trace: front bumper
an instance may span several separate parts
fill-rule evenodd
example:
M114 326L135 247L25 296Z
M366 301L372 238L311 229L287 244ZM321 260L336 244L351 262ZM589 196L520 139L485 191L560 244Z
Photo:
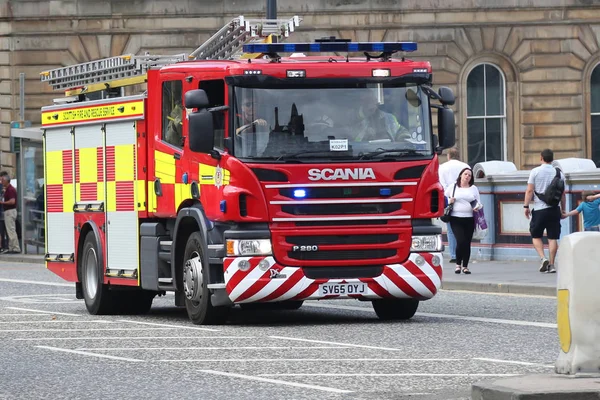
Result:
M301 267L286 267L278 264L272 256L264 257L229 257L224 259L224 274L227 294L233 303L272 302L291 300L313 300L337 298L379 299L384 298L412 298L424 300L432 298L437 292L441 285L442 273L442 253L411 253L408 260L401 264L385 265L381 275L373 278L333 279L311 279L306 277ZM319 285L326 283L362 283L367 283L367 290L364 294L356 295L319 295ZM242 259L248 261L250 265L246 271L239 270L239 266ZM262 268L258 267L262 260Z

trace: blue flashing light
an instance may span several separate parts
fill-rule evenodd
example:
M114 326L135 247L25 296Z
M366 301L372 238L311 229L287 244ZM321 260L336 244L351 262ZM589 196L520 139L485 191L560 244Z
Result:
M243 51L247 53L302 53L337 52L375 52L394 53L399 51L408 52L412 52L417 50L417 42L320 42L318 43L282 43L260 44L247 44L243 46Z
M389 188L381 188L380 191L380 195L383 196L390 196L391 194L391 189Z
M220 203L220 210L222 213L226 213L227 207L227 205L226 200L221 200Z
M293 196L296 198L305 198L306 196L306 190L304 189L297 189L293 191Z

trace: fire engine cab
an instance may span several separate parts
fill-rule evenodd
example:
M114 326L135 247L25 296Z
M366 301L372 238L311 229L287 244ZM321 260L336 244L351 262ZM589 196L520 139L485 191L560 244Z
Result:
M298 309L305 300L352 298L371 302L380 319L409 319L415 314L420 301L433 298L442 283L442 230L432 221L443 212L444 198L438 179L438 154L454 144L454 95L448 87L433 91L431 64L408 60L405 54L418 48L413 42L354 42L328 37L311 43L282 43L301 20L250 20L238 16L190 55L160 56L128 54L42 72L41 79L66 95L42 110L45 168L46 220L46 268L76 285L76 293L91 314L143 313L149 310L155 296L174 291L175 305L184 306L194 324L223 324L232 306ZM124 91L146 83L144 93L124 96ZM437 136L432 126L431 109L437 109Z

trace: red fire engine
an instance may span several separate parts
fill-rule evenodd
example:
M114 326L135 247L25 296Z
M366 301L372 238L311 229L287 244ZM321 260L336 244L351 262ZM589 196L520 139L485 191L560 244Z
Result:
M174 291L176 305L185 307L194 324L223 323L233 305L297 309L306 300L353 298L371 302L381 319L409 319L415 314L419 301L434 297L442 279L441 229L431 221L442 214L444 198L438 179L438 154L454 144L453 93L448 87L433 91L430 63L407 60L403 53L417 50L414 42L357 43L329 37L312 43L280 43L299 23L297 16L289 20L248 20L238 16L189 56L118 56L43 72L40 78L67 95L42 109L45 164L46 224L46 268L76 285L76 293L92 314L148 312L155 296ZM123 96L125 87L147 82L147 90L141 95ZM431 108L437 108L437 135L432 131ZM364 53L355 59L347 54Z

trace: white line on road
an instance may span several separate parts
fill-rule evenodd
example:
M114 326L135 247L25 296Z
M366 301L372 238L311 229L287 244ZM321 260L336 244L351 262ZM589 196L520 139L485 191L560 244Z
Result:
M432 373L285 373L279 374L275 373L276 374L262 374L258 376L265 376L310 377L322 376L325 377L359 377L363 376L368 377L499 377L518 376L521 374L496 374L474 373L473 374L467 373L462 374L458 373L452 374L453 373L446 374L442 373L438 374Z
M205 336L190 336L186 337L182 336L154 337L140 336L136 337L124 336L106 336L102 337L53 337L31 338L15 338L14 341L59 341L82 340L88 341L89 340L114 340L120 342L124 340L162 340L185 339L187 340L192 339L208 339L212 340L217 339L254 339L255 337L250 336L246 337L232 336L213 336L209 337Z
M50 286L70 287L74 288L75 287L75 283L70 283L48 282L38 281L24 280L12 279L4 278L0 278L0 282L19 283L28 284L32 284Z
M174 328L97 328L81 329L78 328L74 329L33 329L11 330L0 330L0 332L74 332L76 331L81 332L104 331L132 331L137 330L135 331L152 330L159 330L176 329Z
M234 359L225 359L221 358L217 359L161 359L156 361L161 362L272 362L318 362L322 361L333 362L353 362L357 361L384 362L392 361L397 362L431 361L462 361L459 359L414 359L392 358L321 358L262 358L252 359L248 358Z
M341 346L363 348L380 350L393 351L400 351L403 349L372 346L345 343L325 341L298 338L279 336L269 336L270 338L277 339L287 340L308 342L312 343L316 343L332 345L337 345Z
M134 362L143 362L143 360L137 359L120 357L101 354L98 354L81 351L68 349L59 348L48 346L35 346L35 347L48 350L76 354L90 356L100 358L106 358L116 360Z
M8 309L22 311L26 311L44 314L62 315L67 316L72 316L79 317L82 315L78 314L66 313L50 311L24 308L14 307L5 307L5 309Z
M530 321L514 320L499 319L479 317L475 317L452 315L429 313L421 313L417 312L416 316L435 318L463 320L478 322L493 323L514 325L523 326L528 326L557 329L557 324L553 323L534 322ZM358 311L373 313L373 308L368 307L322 304L310 304L310 302L305 302L303 306L310 307Z
M472 358L472 360L482 361L489 362L502 363L519 365L530 366L538 366L548 368L554 368L554 365L549 365L538 363L526 362L520 361L506 360L487 358Z
M108 324L112 324L112 321L102 320L86 320L88 321L80 320L71 321L69 320L52 320L50 321L1 321L0 324L49 324L72 323L93 323Z
M146 351L151 350L156 350L160 351L167 350L284 350L307 349L347 349L350 347L334 346L302 346L296 347L254 346L246 346L242 347L138 347L126 348L122 347L116 348L77 348L77 350L84 350L91 351L95 350L104 351L137 351L142 350Z
M26 313L0 313L0 317L17 316L21 317L32 316L38 317L42 316L44 317L48 317L49 315L42 314Z
M302 383L290 382L284 381L253 376L210 370L199 370L204 373L225 376L230 377L257 381L290 386L302 388L312 389L336 393L352 393L352 391L333 388L323 386L303 384Z
M178 325L170 324L155 323L138 321L126 320L118 320L119 322L123 322L127 323L147 325L155 326L159 326L173 328L190 329L195 330L210 331L215 332L219 332L222 330L208 328L204 328L193 326Z

